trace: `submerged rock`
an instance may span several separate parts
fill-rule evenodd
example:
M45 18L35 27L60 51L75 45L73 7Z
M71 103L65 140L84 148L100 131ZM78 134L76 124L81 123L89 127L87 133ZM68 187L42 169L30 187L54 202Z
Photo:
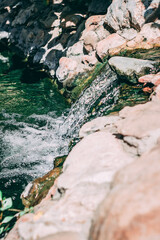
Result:
M21 196L22 200L22 204L23 203L25 207L29 207L37 205L47 194L49 190L54 183L55 179L60 175L62 171L62 167L56 167L48 173L42 177L38 178L28 185L25 190L22 194Z

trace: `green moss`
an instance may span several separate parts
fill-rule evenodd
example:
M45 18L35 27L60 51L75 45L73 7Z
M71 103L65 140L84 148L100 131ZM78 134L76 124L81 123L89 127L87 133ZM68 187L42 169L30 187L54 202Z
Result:
M128 57L141 59L148 60L160 61L159 58L160 60L160 48L153 48L151 49L138 49L130 51L128 50L124 50L120 52L119 56L123 56Z
M81 79L81 77L76 79L75 82L76 87L71 91L71 95L70 98L72 102L75 102L83 91L88 87L90 86L90 85L96 77L98 75L99 75L104 66L106 65L107 61L103 62L105 63L98 63L95 67L93 71L92 71L87 74L89 76L82 77Z

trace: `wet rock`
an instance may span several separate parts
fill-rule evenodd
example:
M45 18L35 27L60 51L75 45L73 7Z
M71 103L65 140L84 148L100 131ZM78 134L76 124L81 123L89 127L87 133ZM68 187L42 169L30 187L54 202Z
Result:
M49 190L54 183L55 179L59 176L62 170L62 168L60 167L56 167L48 173L42 177L38 178L28 185L25 190L22 194L21 196L22 200L22 204L23 203L25 207L29 207L37 205L47 194Z
M114 128L114 123L119 120L119 117L117 116L102 116L104 117L99 117L93 120L88 122L81 127L83 128L81 128L79 133L79 137L82 138L86 136L95 132L97 132L105 129L106 130L110 130Z
M119 76L133 83L135 83L137 82L139 77L144 75L146 73L152 72L156 72L156 66L158 69L158 65L157 62L147 60L143 60L134 58L122 57L115 56L115 57L110 58L109 63L112 69L114 69Z
M96 47L96 51L98 56L102 59L107 56L109 55L110 51L110 50L115 49L115 52L120 50L119 49L119 48L123 48L126 44L126 40L122 37L116 33L112 34L103 40L99 41Z
M67 156L66 155L64 156L56 157L54 160L54 168L63 166L64 161L65 161Z
M52 27L57 27L56 23L57 24L58 22L60 26L60 21L58 20L56 15L52 12L50 12L46 18L41 20L40 18L40 23L43 24L44 28L49 29Z
M121 239L134 240L146 240L155 239L159 238L160 234L160 230L159 226L160 222L160 201L159 203L160 192L158 188L160 181L160 177L159 173L160 169L159 159L160 151L160 142L154 148L145 154L140 158L131 164L127 166L117 174L114 180L110 194L106 196L106 197L97 210L94 221L92 227L90 231L90 235L89 239L96 240L117 240Z
M26 9L24 9L20 10L20 11L12 23L12 26L15 27L17 25L21 25L25 24L30 17L38 10L36 9L34 4L31 5L31 6Z
M159 15L160 11L160 2L159 5L157 0L153 0L150 5L147 9L144 16L145 16L145 23L154 22L155 20L160 18L160 13Z

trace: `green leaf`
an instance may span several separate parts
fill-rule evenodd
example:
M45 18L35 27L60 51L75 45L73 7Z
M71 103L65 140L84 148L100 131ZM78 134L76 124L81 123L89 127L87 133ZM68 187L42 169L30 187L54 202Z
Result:
M10 222L14 217L15 216L8 216L4 218L2 222L2 224Z
M19 214L20 217L24 215L25 213L26 215L26 211L21 211Z
M4 211L10 208L11 208L13 203L12 204L12 199L10 198L8 198L2 201L2 207L0 209L2 211Z
M2 191L0 189L0 201L2 201Z
M4 227L1 227L0 230L0 234L2 234L4 230Z

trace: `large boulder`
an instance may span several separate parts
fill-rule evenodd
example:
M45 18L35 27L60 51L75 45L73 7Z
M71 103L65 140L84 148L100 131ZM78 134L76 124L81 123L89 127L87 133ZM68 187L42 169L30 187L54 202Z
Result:
M74 60L70 58L64 57L62 57L59 62L59 66L56 72L56 76L59 82L61 82L65 85L68 83L66 82L72 81L73 77L74 77L78 74L77 70L78 66L78 63Z
M160 47L160 30L158 26L159 25L158 23L153 25L153 23L147 23L149 24L145 24L135 38L130 41L127 42L127 48L128 50L137 49L150 49L156 47Z
M48 202L40 208L39 206L33 215L26 221L22 221L18 224L17 229L20 238L26 240L37 239L41 239L50 235L53 237L62 234L63 238L61 239L68 239L61 233L68 232L65 234L73 233L82 240L87 240L92 218L95 211L98 205L109 191L109 185L118 170L122 168L133 161L127 154L123 152L123 148L117 139L111 134L106 131L99 131L101 132L94 133L86 137L73 148L66 160L62 175L58 178L57 185L58 191L54 196L52 201ZM110 152L112 148L114 151Z
M145 22L145 13L147 9L148 8L153 6L154 7L158 7L158 0L154 1L154 4L147 0L114 0L108 9L106 16L106 18L105 23L115 31L120 30L124 28L128 28L132 27L138 30L140 30L143 25Z
M97 56L98 54L99 58L103 59L103 58L108 56L110 54L110 50L114 49L114 52L118 51L119 53L119 49L124 48L126 45L126 40L122 37L116 33L114 33L110 35L106 38L98 42L96 48Z
M152 73L156 72L156 67L158 67L158 63L153 61L139 59L133 58L124 57L116 56L111 58L110 57L109 63L112 69L114 69L119 76L133 83L137 83L139 77L144 75L147 73L154 72Z
M133 240L155 240L160 238L160 200L159 202L160 194L159 188L160 180L160 141L154 148L145 154L140 158L131 164L126 167L118 173L112 185L112 188L110 193L101 204L97 210L94 221L92 227L90 231L90 240L118 240L122 239Z
M145 104L141 104L133 107L127 107L120 111L120 120L115 123L116 124L118 133L122 135L123 137L124 142L127 144L125 146L126 150L129 146L130 147L133 153L133 150L137 155L141 155L142 154L156 145L157 142L160 137L160 101L153 101ZM158 95L157 98L158 100Z
M105 29L103 25L104 21L104 15L95 15L88 18L85 23L85 29L82 34L81 38L84 42L84 48L88 53L95 50L97 43L103 39L110 35L110 33Z

